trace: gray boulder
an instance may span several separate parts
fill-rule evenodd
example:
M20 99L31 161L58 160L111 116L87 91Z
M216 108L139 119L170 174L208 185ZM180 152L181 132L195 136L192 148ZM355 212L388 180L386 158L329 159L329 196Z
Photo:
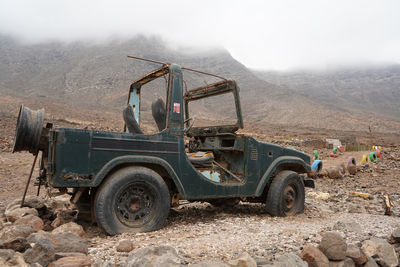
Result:
M55 249L53 245L51 243L49 239L42 237L43 238L38 238L33 246L33 247L25 251L23 257L26 262L30 264L37 263L41 264L42 266L46 266L51 262L55 260Z
M11 242L16 239L19 238L25 238L29 236L31 234L35 232L33 228L29 225L6 225L0 232L0 238L3 242L4 243Z
M309 266L322 267L328 267L329 265L329 261L327 257L316 247L310 245L306 245L308 246L304 247L299 256L303 260L307 262Z
M330 261L329 263L329 267L355 267L355 265L354 261L350 258L346 258L345 260L339 261Z
M366 256L360 248L353 244L349 244L347 247L346 256L352 259L356 265L362 265L368 261L367 257Z
M154 247L156 246L151 246L134 251L130 253L126 261L126 267L139 267L143 266L150 267L155 267L162 266L169 267L180 266L181 261L178 256L176 251L173 247L167 246L162 246Z
M76 252L86 254L88 253L88 241L74 234L69 232L63 233L49 233L42 231L37 232L39 233L34 233L30 235L26 240L30 243L36 243L42 239L47 239L51 244L54 248L55 252Z
M334 232L328 232L323 235L323 236L320 243L319 248L327 257L330 260L344 260L346 257L347 244L346 243L342 236L338 233Z
M392 234L392 238L394 242L399 243L400 243L400 228L397 228L397 230L396 228Z
M257 264L255 260L246 252L245 252L239 256L239 258L231 260L228 262L229 266L236 267L244 267L242 266L251 267L257 267Z
M27 207L23 207L23 208L13 206L9 209L6 209L5 214L6 217L8 221L13 222L25 216L30 214L33 215L38 216L38 213L36 209Z
M287 254L279 255L273 263L273 266L282 267L307 267L308 265L308 263L304 261L298 256L296 254L290 253L285 253Z
M398 258L396 253L394 247L384 240L374 238L376 239L367 240L362 243L362 249L366 256L374 258L377 263L382 266L386 266L391 267L398 266Z

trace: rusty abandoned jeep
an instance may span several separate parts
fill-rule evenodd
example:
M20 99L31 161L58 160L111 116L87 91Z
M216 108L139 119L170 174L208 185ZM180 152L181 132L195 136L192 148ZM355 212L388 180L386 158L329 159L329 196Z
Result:
M236 205L240 201L264 203L268 213L274 216L288 216L303 212L305 197L304 186L314 186L313 181L302 175L311 171L309 156L296 150L258 141L251 137L236 133L243 125L238 86L235 81L212 75L222 79L208 85L185 91L183 70L194 70L167 63L132 83L130 87L127 107L123 110L124 132L112 132L95 130L56 128L49 122L43 128L44 110L33 111L21 105L14 141L13 152L26 150L37 156L41 150L40 172L35 185L43 185L71 195L71 200L76 206L89 206L92 219L110 235L131 231L140 232L157 230L164 225L171 207L178 205L180 200L205 201L215 205ZM141 129L142 111L141 95L145 90L144 85L163 77L165 81L166 100L159 98L151 104L151 111L158 129L155 133L147 134ZM201 114L214 108L222 115L229 106L234 112L221 121L211 120ZM225 103L228 98L233 100L231 107ZM206 100L218 97L210 102Z

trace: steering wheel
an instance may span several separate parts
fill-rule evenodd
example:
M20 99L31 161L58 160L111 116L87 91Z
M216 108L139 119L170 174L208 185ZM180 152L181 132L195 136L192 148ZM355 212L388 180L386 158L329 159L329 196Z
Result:
M183 130L185 134L193 127L195 120L193 117L191 117L189 118L185 120L184 119L184 124L190 121L192 121L189 125L188 127L184 128L184 130Z

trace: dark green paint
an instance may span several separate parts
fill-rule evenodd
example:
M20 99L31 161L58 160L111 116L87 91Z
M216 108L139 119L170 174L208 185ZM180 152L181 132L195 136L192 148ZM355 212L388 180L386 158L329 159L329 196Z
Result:
M310 157L299 151L284 148L271 144L257 141L253 138L232 133L232 129L243 127L239 96L239 90L235 82L229 81L221 89L234 93L238 119L236 125L216 127L212 132L206 132L200 128L193 129L190 134L199 140L199 149L203 151L211 150L215 153L223 155L226 161L232 165L231 171L243 178L242 182L226 184L213 182L205 177L192 166L185 153L183 127L184 113L182 109L185 105L182 88L182 73L179 66L172 64L169 68L169 80L167 100L167 128L161 132L153 135L132 135L128 133L122 133L87 130L57 128L50 131L49 138L49 146L47 170L47 177L49 184L55 187L98 187L110 172L122 166L131 165L159 166L174 182L183 199L200 199L224 197L243 197L260 196L273 173L283 164L304 173L310 172ZM132 84L131 89L136 93L144 82L148 82L151 78L145 77ZM185 100L189 102L191 97L196 97L200 95L185 93ZM174 105L180 105L180 112L174 112ZM210 90L210 94L218 93L217 89ZM207 90L204 90L202 97L207 97ZM151 74L156 76L161 73ZM166 72L162 68L160 72Z

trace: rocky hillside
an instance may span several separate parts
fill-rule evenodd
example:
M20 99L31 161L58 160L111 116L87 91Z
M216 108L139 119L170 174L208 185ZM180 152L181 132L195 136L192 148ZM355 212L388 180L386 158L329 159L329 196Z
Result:
M80 42L65 44L55 42L32 45L24 45L6 36L0 36L0 106L4 112L15 112L21 102L34 107L44 106L48 115L61 118L65 116L87 121L92 114L107 117L109 122L121 117L120 113L126 101L127 93L130 82L159 65L128 59L126 55L134 55L166 62L173 62L189 67L217 74L237 81L241 89L242 107L246 126L251 127L256 124L259 128L268 129L271 124L287 127L294 127L356 130L367 131L372 124L378 131L397 132L400 126L400 122L396 121L385 112L373 109L367 111L368 119L365 119L365 112L348 101L340 105L334 101L323 103L318 95L301 91L273 80L268 82L260 78L242 64L234 59L228 52L223 49L197 53L187 52L183 49L172 50L156 37L148 38L142 36L126 41L111 41L105 44L92 44ZM213 81L210 79L190 73L184 73L184 78L189 89L195 86L200 86ZM221 103L220 107L208 110L206 116L211 117L224 108L225 103Z
M254 72L257 76L267 81L290 89L302 94L311 96L316 99L325 103L333 104L345 108L351 106L356 109L368 112L372 111L393 118L399 118L400 114L400 65L387 65L389 66L342 68L325 72L307 71L277 72L257 71Z

